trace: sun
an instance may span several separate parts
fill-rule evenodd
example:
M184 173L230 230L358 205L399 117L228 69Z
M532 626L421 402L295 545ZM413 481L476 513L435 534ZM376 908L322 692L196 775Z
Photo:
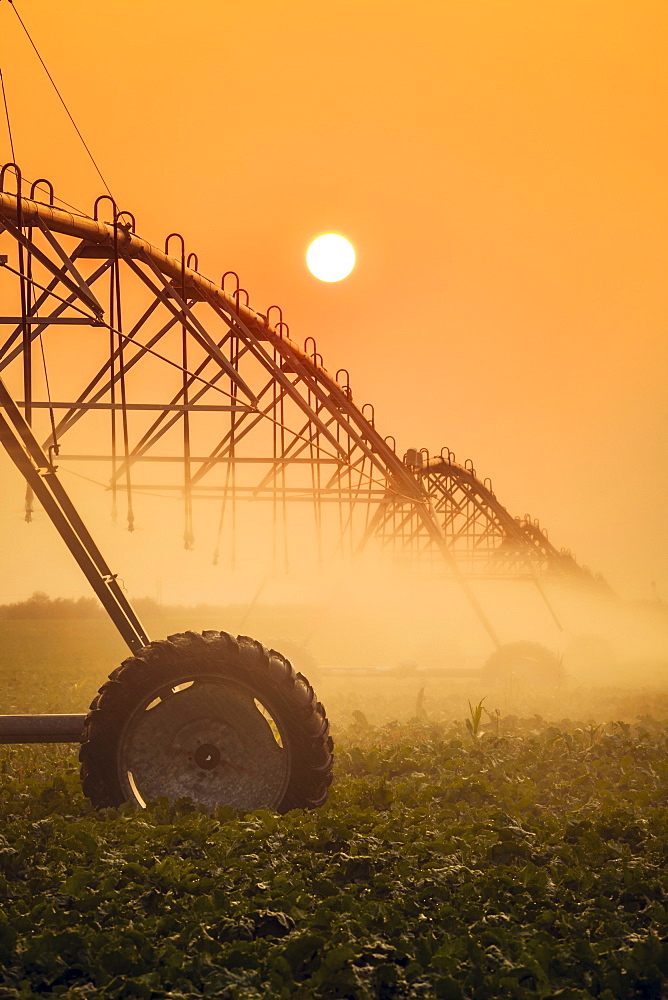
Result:
M330 282L337 282L348 276L354 268L356 259L355 251L350 241L341 235L331 233L318 236L310 245L306 254L306 262L311 273L321 281Z

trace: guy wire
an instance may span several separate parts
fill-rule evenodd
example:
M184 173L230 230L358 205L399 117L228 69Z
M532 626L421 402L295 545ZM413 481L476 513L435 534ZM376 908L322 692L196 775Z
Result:
M28 39L47 75L76 132L108 193L113 198L111 191L91 151L85 141L82 134L75 121L69 109L28 30L17 9L14 0L7 0L14 11Z
M3 75L2 76L2 71L0 68L0 83L2 87L3 100L4 104L8 132L13 163L16 163L16 158L11 127L10 118Z

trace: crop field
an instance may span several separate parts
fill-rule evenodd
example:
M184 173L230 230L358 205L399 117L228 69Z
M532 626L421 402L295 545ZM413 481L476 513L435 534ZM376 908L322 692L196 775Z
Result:
M226 806L210 816L186 800L173 806L159 800L144 810L94 810L81 795L75 747L0 747L0 1000L45 996L81 998L379 998L556 998L560 1000L668 997L668 685L584 687L571 678L562 689L484 690L478 680L405 677L387 679L322 677L316 689L329 710L336 747L336 777L327 805L314 812L236 814ZM82 711L124 651L104 621L1 621L0 631L1 712Z

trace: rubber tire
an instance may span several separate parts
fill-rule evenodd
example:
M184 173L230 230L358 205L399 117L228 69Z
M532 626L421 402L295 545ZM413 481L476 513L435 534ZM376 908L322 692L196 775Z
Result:
M547 648L538 643L527 641L520 641L502 646L491 655L482 668L482 679L489 683L503 683L510 680L529 683L535 686L557 686L563 679L563 667L558 657Z
M120 783L117 767L120 739L126 720L135 707L160 687L177 685L190 673L240 681L250 687L259 699L268 698L281 724L291 753L291 769L286 790L277 810L282 813L294 808L317 808L325 802L332 779L333 745L325 712L307 679L281 654L246 636L234 637L225 632L206 631L201 634L192 632L179 633L151 643L126 660L110 675L91 704L84 726L79 756L81 781L84 793L97 808L117 807L127 799Z

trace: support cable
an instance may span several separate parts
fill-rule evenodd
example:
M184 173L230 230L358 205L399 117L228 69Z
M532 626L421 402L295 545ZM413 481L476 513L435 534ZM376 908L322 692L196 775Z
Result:
M275 576L277 572L277 529L278 507L277 478L274 473L273 483L272 524L272 568ZM278 428L276 424L272 424L272 441L274 465L274 469L277 469L276 460L278 457ZM277 379L272 379L273 412L276 412L279 398L279 391ZM275 368L279 366L278 354L275 344L273 346L273 363Z
M117 523L118 513L117 448L116 376L116 360L118 352L116 345L116 303L114 291L115 272L112 264L109 286L109 359L109 398L111 406L110 413L111 484L112 497L111 504L111 517L113 522ZM114 232L114 249L116 252L116 226ZM122 345L122 339L118 336L118 344Z
M90 477L63 466L58 466L59 471L67 475L74 476L91 484L107 492L111 489L108 484L99 480ZM138 495L167 500L174 502L180 498L172 495L134 488L133 492Z
M41 332L39 338L45 383L49 408L50 423L52 431L53 449L54 454L58 456L59 450L54 408L52 405L52 399L44 344Z
M23 339L24 361L25 357L26 315L34 312L35 293L31 282L32 276L32 255L28 253L27 268L27 275L28 281L26 289L25 306L22 306L22 322L23 328L22 335ZM26 480L25 507L25 523L32 523L34 509L34 492L32 487L28 480ZM19 244L19 260L22 261L22 248ZM30 240L32 231L29 227L27 231ZM23 269L23 264L21 263L19 268ZM29 423L31 419L27 416ZM30 379L32 382L32 373ZM25 399L28 400L27 394Z
M9 112L3 75L2 76L2 71L0 68L0 82L2 89L3 99L10 145L13 163L16 163L16 156L14 146Z
M189 405L189 388L190 378L188 364L188 330L185 314L182 310L181 348L182 354L182 396L184 408L183 415L184 482L184 533L183 537L184 547L188 552L194 548L194 535L191 464L191 445ZM180 283L182 300L186 302L185 277L185 250L182 246L181 263L181 279Z
M14 11L28 39L47 75L76 132L108 193L113 198L111 191L91 151L85 141L82 134L75 121L70 111L43 59L40 53L16 7L14 0L7 0Z
M54 455L58 455L59 451L54 408L52 404L52 399L42 330L39 330L37 337L39 343L47 398L50 422L52 430L53 450ZM28 303L29 313L32 317L36 312L36 306L35 285L33 280L32 261L32 257L29 257L28 264Z
M116 314L116 324L119 332L118 339L118 354L121 407L121 421L123 444L127 510L127 531L134 532L135 519L132 498L132 488L129 440L129 434L124 354L124 342L122 338L122 316L119 261L117 255L112 270L112 281L115 298Z

